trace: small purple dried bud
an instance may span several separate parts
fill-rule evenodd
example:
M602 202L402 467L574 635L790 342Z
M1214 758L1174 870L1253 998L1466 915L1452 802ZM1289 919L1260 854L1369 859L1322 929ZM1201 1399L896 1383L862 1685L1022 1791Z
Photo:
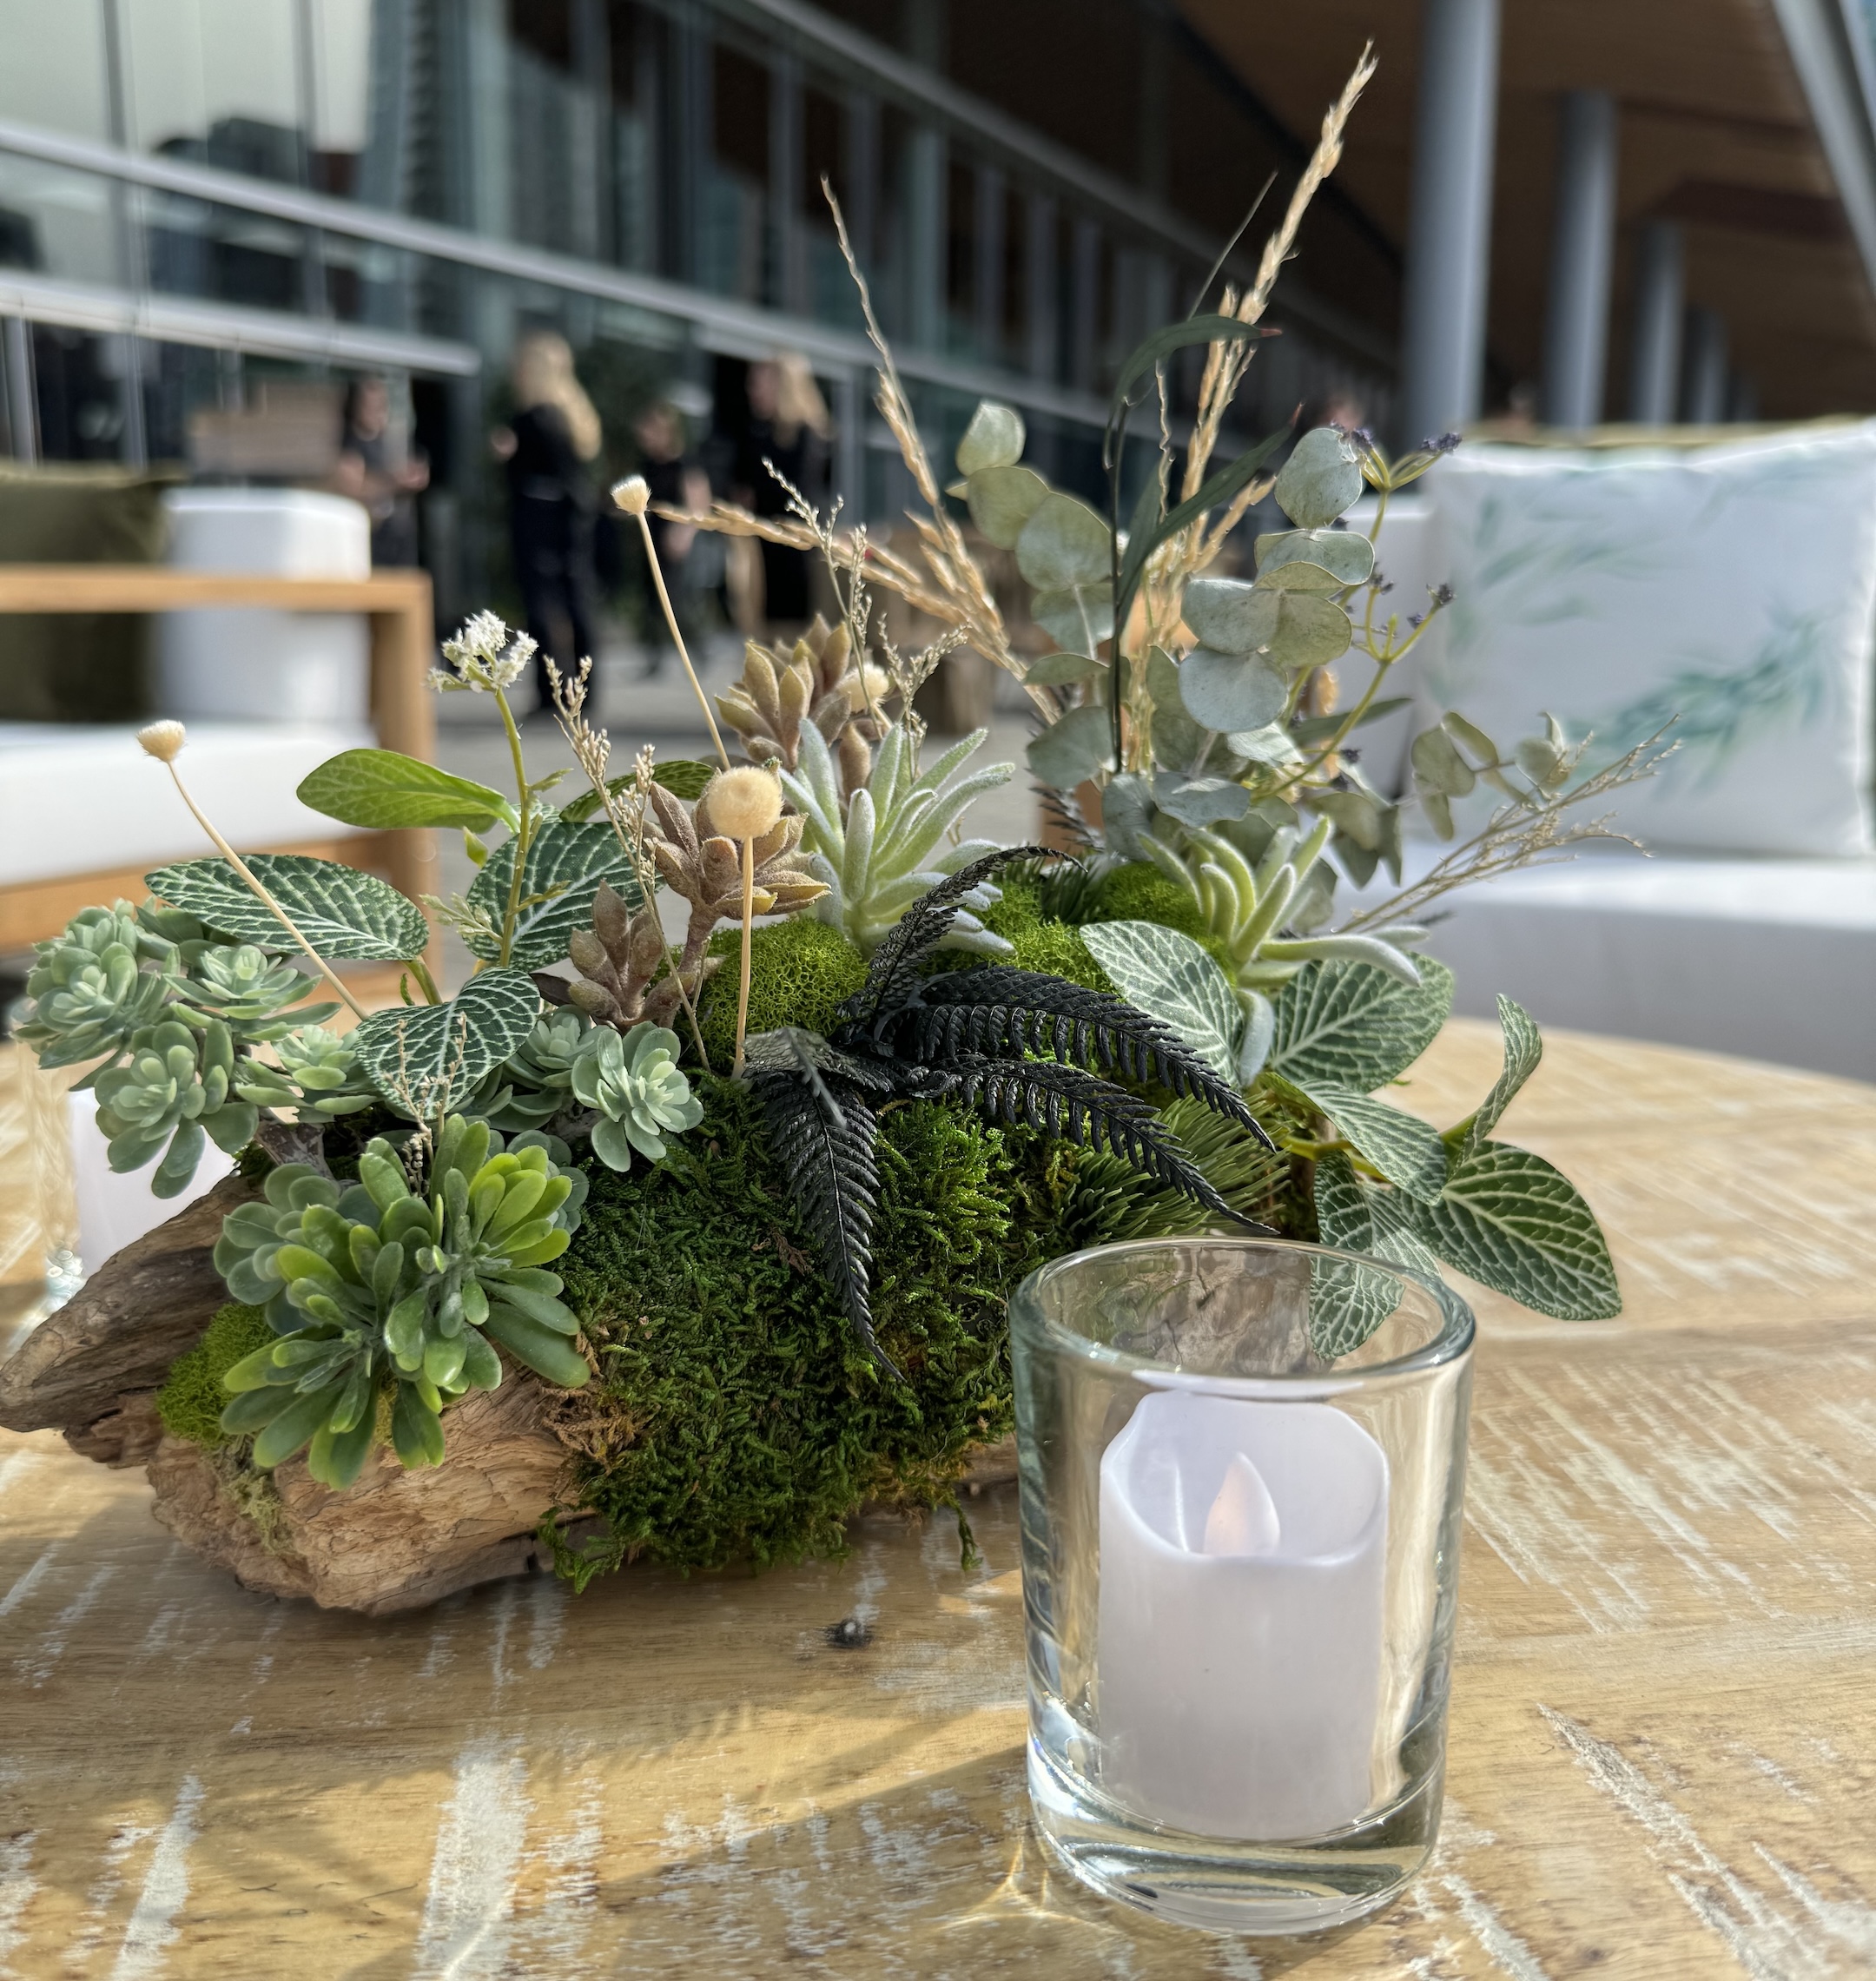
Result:
M1423 439L1420 452L1443 456L1451 452L1462 444L1462 435L1456 432L1448 431L1437 436Z
M1443 583L1433 590L1431 596L1436 604L1443 607L1451 604L1456 595L1453 588L1450 583Z

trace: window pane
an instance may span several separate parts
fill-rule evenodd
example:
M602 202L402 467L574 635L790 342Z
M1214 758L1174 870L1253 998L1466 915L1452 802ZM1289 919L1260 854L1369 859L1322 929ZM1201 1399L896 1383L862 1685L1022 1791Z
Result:
M138 149L157 151L294 184L305 179L303 132L295 61L293 0L122 0L128 74L126 92L130 142Z
M102 23L99 0L63 0L50 8L41 0L0 0L0 116L100 140L109 137Z

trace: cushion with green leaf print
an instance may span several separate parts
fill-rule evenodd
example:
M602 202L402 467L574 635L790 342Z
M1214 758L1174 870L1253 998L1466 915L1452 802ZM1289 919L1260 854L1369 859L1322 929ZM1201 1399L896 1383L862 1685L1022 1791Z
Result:
M1871 851L1873 639L1876 639L1876 421L1800 429L1710 446L1570 449L1463 446L1428 478L1455 599L1430 638L1420 686L1422 730L1456 709L1506 751L1530 730L1533 710L1551 710L1572 741L1593 731L1589 763L1608 762L1672 722L1675 750L1655 777L1618 795L1614 822L1653 847L1793 855L1852 855ZM1462 836L1503 798L1488 782L1459 777L1447 796Z

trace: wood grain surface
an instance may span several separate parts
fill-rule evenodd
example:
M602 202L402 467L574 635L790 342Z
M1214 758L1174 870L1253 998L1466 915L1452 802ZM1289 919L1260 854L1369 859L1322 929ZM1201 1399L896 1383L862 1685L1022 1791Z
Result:
M1622 1321L1575 1326L1537 1320L1484 1295L1445 1826L1438 1858L1401 1903L1361 1927L1311 1941L1231 1941L1167 1927L1084 1893L1042 1858L1026 1813L1020 1585L1014 1494L991 1490L970 1507L987 1566L962 1575L952 1523L856 1522L849 1559L755 1577L626 1571L577 1597L552 1579L517 1580L379 1621L244 1594L154 1525L142 1477L83 1463L49 1432L0 1440L0 1974L49 1978L743 1976L1340 1978L1813 1981L1876 1970L1876 1474L1875 1089L1660 1049L1562 1036L1503 1130L1578 1178L1609 1229L1630 1305ZM1444 1125L1477 1099L1496 1066L1491 1031L1455 1023L1399 1097ZM836 1648L825 1634L849 1616L872 1633L862 1648Z

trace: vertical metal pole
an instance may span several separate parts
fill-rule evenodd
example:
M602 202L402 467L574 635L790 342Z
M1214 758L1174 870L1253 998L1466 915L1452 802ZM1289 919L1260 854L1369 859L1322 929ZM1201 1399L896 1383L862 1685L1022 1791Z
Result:
M1059 377L1060 347L1058 286L1058 210L1054 196L1032 193L1027 202L1025 235L1025 292L1026 368L1034 377L1053 384Z
M574 237L580 253L598 261L616 261L611 131L611 71L609 19L605 0L573 0L569 18L574 111L578 122L570 149L574 183L569 189L575 223Z
M1682 329L1684 243L1681 228L1671 222L1654 220L1644 226L1637 245L1635 309L1628 416L1631 421L1649 425L1669 425L1676 416Z
M148 272L141 224L141 194L128 183L113 180L108 185L119 276L123 287L140 298L149 293ZM121 341L122 366L118 382L122 433L122 455L127 464L138 469L148 464L148 446L142 386L142 352L135 331L123 333ZM102 17L107 105L111 139L118 146L129 145L124 41L118 0L104 0Z
M1615 99L1604 90L1579 90L1568 93L1562 104L1556 213L1551 251L1543 388L1543 416L1550 425L1574 429L1590 427L1602 419L1615 224L1617 165L1617 127Z
M880 109L877 98L856 90L847 98L843 129L845 194L842 202L850 247L869 283L874 280L881 173Z
M7 406L15 460L29 465L39 459L39 433L31 325L21 316L4 319L4 340Z
M1681 413L1684 421L1698 425L1718 424L1726 419L1728 371L1727 333L1724 320L1710 307L1694 307L1687 312L1687 356Z
M915 345L931 352L944 348L948 294L948 149L942 131L922 124L914 129L908 146L905 226L908 265L907 300L908 335ZM904 28L907 53L941 76L948 58L948 9L944 0L905 0Z
M1007 182L1003 172L992 166L981 166L976 173L974 225L974 312L978 359L981 362L999 366L1004 362L1004 344Z
M807 313L805 251L802 216L804 139L803 83L801 62L793 53L783 50L772 56L770 69L769 155L770 292L776 307L801 315Z
M1499 0L1427 0L1422 24L1406 277L1400 440L1408 445L1470 420L1479 411L1485 341L1499 44Z
M705 181L712 144L712 50L708 27L695 4L686 4L671 17L669 29L672 72L668 145L664 152L669 168L667 256L670 274L700 286L704 277L706 258L702 237L705 210Z
M837 424L837 479L834 492L842 499L843 520L849 525L869 520L866 482L865 423L869 408L859 373L844 370L835 376L835 415Z
M1070 346L1070 383L1082 391L1092 391L1095 386L1099 352L1100 278L1102 235L1100 222L1084 216L1074 222L1072 245Z

